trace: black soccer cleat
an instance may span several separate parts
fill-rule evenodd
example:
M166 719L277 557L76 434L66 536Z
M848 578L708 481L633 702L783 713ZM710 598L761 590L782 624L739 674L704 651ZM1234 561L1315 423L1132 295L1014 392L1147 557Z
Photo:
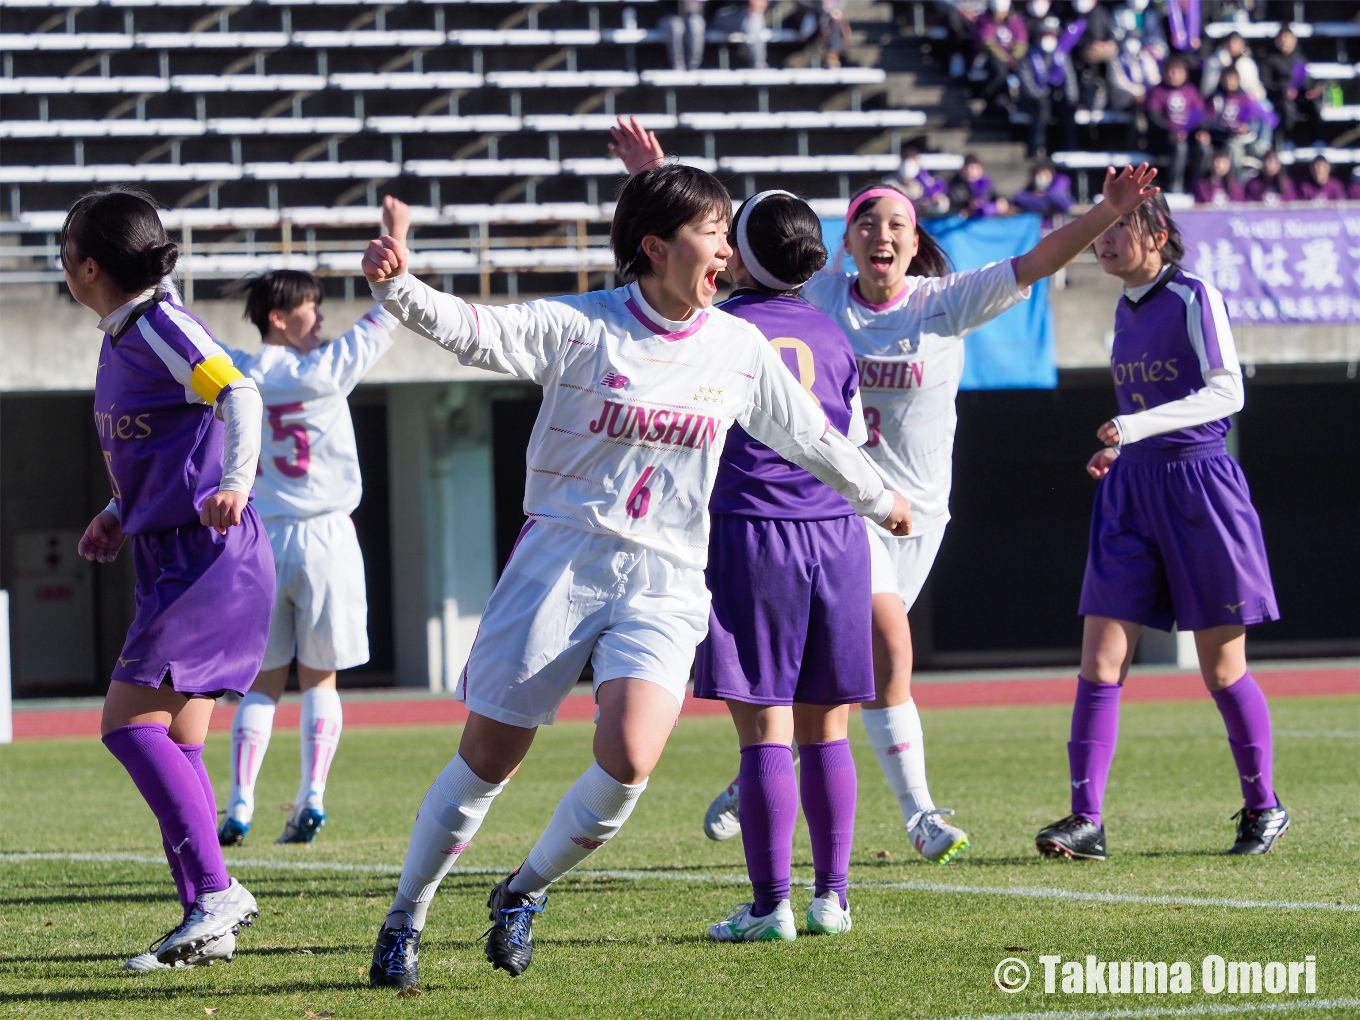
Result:
M494 887L489 897L490 919L495 923L482 936L487 939L486 956L495 968L505 969L513 976L520 976L530 965L533 952L532 931L533 915L544 912L547 898L546 894L538 899L511 891L509 885L512 875Z
M409 923L398 928L382 927L375 944L369 976L371 987L415 988L419 986L418 961L421 932L414 930Z
M1103 828L1084 816L1072 814L1047 827L1036 836L1036 847L1044 857L1104 861L1106 857L1105 834Z
M1290 826L1290 818L1285 808L1278 803L1272 808L1252 810L1244 808L1232 817L1238 820L1236 840L1232 848L1226 851L1226 855L1258 855L1268 853L1276 841Z

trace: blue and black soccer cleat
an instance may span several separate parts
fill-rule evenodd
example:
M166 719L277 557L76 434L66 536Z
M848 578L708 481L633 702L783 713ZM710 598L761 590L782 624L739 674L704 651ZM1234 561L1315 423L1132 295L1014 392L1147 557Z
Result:
M282 835L276 840L276 844L301 843L311 843L325 823L327 817L323 809L305 808L289 820Z
M251 827L249 822L240 822L227 815L222 822L218 830L219 844L224 847L243 845L245 838Z
M369 975L371 987L415 988L419 986L418 961L421 934L408 924L396 928L382 927L376 941Z
M520 976L530 965L533 952L532 931L533 915L543 912L547 898L546 894L538 899L509 890L512 874L494 887L489 897L490 919L495 923L482 936L487 939L486 956L495 968L505 969L513 976Z

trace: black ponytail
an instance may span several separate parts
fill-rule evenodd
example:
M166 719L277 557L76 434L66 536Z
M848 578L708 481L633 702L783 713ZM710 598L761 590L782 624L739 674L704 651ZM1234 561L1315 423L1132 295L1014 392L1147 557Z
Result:
M128 187L85 194L71 207L62 228L60 252L64 267L71 268L91 258L122 292L129 294L139 293L157 284L173 271L179 256L179 248L169 240L153 200L143 192Z
M822 237L820 220L806 202L794 196L781 194L766 197L752 209L746 225L746 247L740 248L743 259L749 263L752 257L772 278L792 285L789 291L775 290L752 278L754 289L767 293L794 293L826 264L828 256ZM749 200L738 209L734 222L739 222Z

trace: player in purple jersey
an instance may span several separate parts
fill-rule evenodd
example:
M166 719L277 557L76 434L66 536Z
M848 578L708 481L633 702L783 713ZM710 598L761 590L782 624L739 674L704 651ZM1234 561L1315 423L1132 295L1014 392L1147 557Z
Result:
M914 206L904 193L887 185L871 185L850 198L844 243L856 271L820 273L806 284L801 295L840 324L858 357L868 436L864 449L883 476L913 504L913 532L897 538L870 526L876 698L860 712L866 733L902 812L911 844L928 860L943 864L968 845L965 832L943 820L953 811L935 806L927 784L921 722L911 691L913 656L908 613L926 581L948 524L957 392L963 369L963 337L1030 295L1028 287L1072 262L1121 213L1130 212L1151 192L1156 172L1146 165L1107 173L1102 204L1045 237L1025 255L974 270L952 273L943 251L918 227ZM619 121L611 149L632 173L665 159L656 137L636 124ZM740 829L732 809L739 804L739 783L715 799L704 826L713 839L733 835Z
M262 405L256 386L238 372L201 322L184 309L164 279L178 258L150 198L128 190L87 194L71 208L62 230L60 248L67 285L77 301L98 313L104 336L95 385L94 418L114 498L87 528L78 551L92 561L111 562L130 540L136 577L136 614L112 675L101 722L103 741L128 772L160 824L164 847L183 909L181 922L124 967L138 971L230 960L238 930L258 915L255 899L227 872L216 836L216 802L201 754L215 698L222 692L248 690L263 656L274 595L273 559L260 520L248 501L259 452Z
M1158 195L1122 216L1096 240L1095 252L1104 271L1124 281L1124 294L1117 307L1111 365L1120 413L1096 432L1105 447L1091 458L1086 470L1100 481L1094 507L1080 608L1084 621L1082 658L1068 748L1071 779L1071 814L1040 832L1035 841L1044 856L1104 860L1106 851L1101 805L1117 738L1119 695L1143 626L1193 631L1202 675L1225 722L1244 800L1231 855L1266 854L1290 822L1273 789L1271 724L1266 699L1246 667L1245 628L1279 618L1261 531L1243 473L1224 445L1230 416L1243 408L1242 379L1223 298L1215 288L1177 265L1185 249L1164 200Z
M708 634L696 653L694 695L727 701L741 743L739 821L754 897L708 930L715 941L793 940L797 931L789 901L792 839L800 791L812 841L816 887L805 917L810 933L839 934L852 927L846 892L857 789L855 768L847 737L849 705L874 698L868 544L865 529L844 497L736 426L728 436L709 506L712 519L706 582L712 596ZM729 271L738 289L720 308L757 326L837 430L860 445L868 438L858 397L858 374L852 349L836 323L797 296L800 287L826 264L818 217L806 203L787 192L770 191L751 197L738 211ZM797 742L802 782L796 780L790 739Z

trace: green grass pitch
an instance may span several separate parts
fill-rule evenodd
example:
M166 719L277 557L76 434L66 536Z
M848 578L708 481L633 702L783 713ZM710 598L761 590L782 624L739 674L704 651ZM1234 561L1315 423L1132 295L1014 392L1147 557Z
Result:
M399 866L416 808L429 783L456 749L457 729L350 729L329 778L327 827L314 846L274 846L298 775L296 733L277 734L260 783L255 829L245 847L227 852L235 874L258 896L263 916L240 937L235 961L208 969L128 975L118 966L177 921L177 905L164 863L61 859L59 854L118 854L158 859L161 845L152 817L113 758L95 739L29 742L0 749L0 1017L303 1018L308 1012L346 1018L430 1017L945 1018L999 1014L1174 1015L1360 1017L1360 913L1343 908L1360 902L1360 698L1281 699L1274 703L1277 788L1294 816L1293 828L1267 858L1224 858L1240 794L1219 717L1208 697L1195 704L1127 704L1107 799L1111 859L1104 864L1043 861L1033 851L1033 832L1066 812L1066 707L931 711L925 719L933 792L969 832L973 845L945 868L925 864L907 845L899 813L855 720L851 724L861 787L851 878L855 930L843 937L801 937L793 944L716 945L705 929L748 895L739 840L711 844L699 828L704 807L736 769L734 731L724 718L684 719L633 817L620 836L586 863L593 872L559 882L536 929L536 961L519 980L490 970L477 938L485 928L489 869L510 869L523 858L563 792L589 762L590 727L577 722L546 729L431 909L421 960L424 993L405 998L366 987L371 944L396 884L395 868L352 871L265 866L269 862ZM1044 995L1038 956L1047 953L1071 959L1190 961L1198 988L1201 958L1213 952L1230 960L1293 961L1316 956L1316 995ZM1035 974L1028 989L1008 995L993 985L993 968L1005 957L1025 959ZM221 799L226 791L228 739L214 733L207 753ZM808 840L801 821L794 852L795 883L812 875ZM1205 899L1296 904L1293 909L1195 903ZM1075 892L1000 895L1002 888ZM799 923L808 894L795 887Z

